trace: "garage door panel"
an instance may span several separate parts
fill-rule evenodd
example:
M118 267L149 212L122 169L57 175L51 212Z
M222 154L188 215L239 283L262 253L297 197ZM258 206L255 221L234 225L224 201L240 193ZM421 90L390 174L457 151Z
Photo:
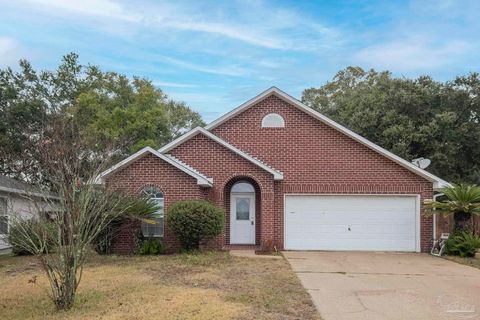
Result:
M328 250L351 251L393 251L391 248L394 247L394 251L409 251L413 251L411 248L411 241L396 241L388 240L381 245L380 246L377 240L372 240L366 241L360 244L359 242L353 242L348 239L339 239L333 246L330 242L322 241L318 241L306 243L303 240L299 239L297 243L293 242L292 243L293 248L290 250ZM328 247L328 249L318 249L321 248L325 248Z
M303 250L379 250L416 251L416 196L375 196L369 195L341 196L305 196L286 196L285 203L285 248Z

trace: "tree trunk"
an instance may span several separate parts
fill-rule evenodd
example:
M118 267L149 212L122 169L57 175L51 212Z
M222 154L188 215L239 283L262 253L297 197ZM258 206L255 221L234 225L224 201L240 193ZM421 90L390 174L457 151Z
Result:
M472 215L469 213L461 211L454 213L454 231L461 232L466 232L464 231L470 232L474 232L473 228L472 219Z
M71 289L69 285L64 286L64 283L62 286L63 288L59 290L58 295L59 296L54 297L55 307L56 305L57 310L68 310L73 306L75 299L75 290Z
M76 273L75 268L69 267L65 272L63 276L57 283L57 285L54 291L54 302L57 310L69 310L73 305L75 300L76 288Z

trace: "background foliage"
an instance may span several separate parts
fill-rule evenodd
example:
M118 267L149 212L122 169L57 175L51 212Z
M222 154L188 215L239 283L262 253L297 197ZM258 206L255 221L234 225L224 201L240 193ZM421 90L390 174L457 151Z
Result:
M51 126L53 122L66 118L82 129L77 134L88 143L89 151L96 154L98 158L109 158L109 165L147 145L157 148L189 129L203 124L200 115L181 102L171 100L148 80L135 77L131 79L115 72L105 72L94 66L80 64L76 54L71 53L65 56L55 71L36 71L27 60L21 60L19 72L9 68L0 70L0 154L0 173L20 178L26 178L31 182L44 182L45 176L37 161L38 157L35 153L41 143L45 143L44 134ZM103 154L107 147L115 144L114 156Z

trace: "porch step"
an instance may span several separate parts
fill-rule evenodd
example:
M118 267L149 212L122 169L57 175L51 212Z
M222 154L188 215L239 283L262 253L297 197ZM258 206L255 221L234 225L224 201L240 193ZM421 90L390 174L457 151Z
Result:
M223 248L226 250L251 250L256 251L261 249L261 247L256 245L228 245Z

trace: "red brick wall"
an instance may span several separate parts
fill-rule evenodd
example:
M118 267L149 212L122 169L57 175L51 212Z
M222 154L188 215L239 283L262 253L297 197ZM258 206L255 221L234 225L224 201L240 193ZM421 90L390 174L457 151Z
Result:
M212 133L265 162L284 173L284 181L275 183L275 242L278 247L283 248L283 193L364 193L421 194L421 200L432 197L432 184L426 180L334 129L324 124L275 96L270 96L242 113L213 129ZM432 234L432 220L421 215L421 246L424 251L428 250ZM285 120L285 128L261 128L261 121L264 116L273 112L280 114Z
M196 179L158 158L152 155L148 155L143 158L136 161L125 168L115 173L107 179L106 184L108 188L121 190L133 194L139 194L144 187L151 185L155 186L163 192L165 201L165 218L169 205L180 200L197 199L206 199L208 190L197 185ZM128 222L120 231L113 244L114 252L126 254L133 253L134 247L133 235L139 228L139 223ZM168 230L168 226L165 220L164 236L163 240L170 252L179 248L179 244L172 232Z
M198 170L209 177L213 177L214 186L210 191L210 198L220 206L224 208L226 212L226 229L222 239L217 241L218 247L230 244L229 239L230 232L229 209L229 189L234 181L238 181L243 177L253 182L260 192L261 202L257 210L260 220L256 224L260 223L260 237L257 242L261 242L274 239L274 193L273 175L269 173L203 135L199 134L175 148L169 153Z

